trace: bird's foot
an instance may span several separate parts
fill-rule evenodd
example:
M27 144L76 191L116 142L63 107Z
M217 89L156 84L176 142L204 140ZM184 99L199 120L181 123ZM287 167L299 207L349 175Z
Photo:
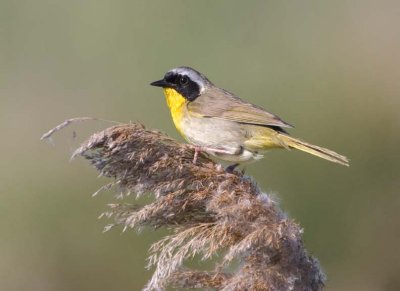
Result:
M233 173L234 169L240 164L238 163L234 163L236 164L233 164L229 166L225 169L227 171L225 172L232 173Z

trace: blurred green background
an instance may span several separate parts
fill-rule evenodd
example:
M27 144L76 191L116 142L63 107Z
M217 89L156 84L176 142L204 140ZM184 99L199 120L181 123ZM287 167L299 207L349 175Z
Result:
M160 237L160 231L145 230L140 236L131 230L121 235L121 228L103 234L102 229L109 221L96 218L114 198L108 192L91 199L91 194L106 182L81 158L69 164L69 155L87 135L110 125L105 123L76 124L77 140L72 139L72 129L63 130L54 137L55 147L39 140L41 134L67 118L79 116L90 116L126 122L139 120L149 127L158 128L176 138L180 138L173 127L161 90L147 85L152 81L160 79L168 69L181 65L192 66L205 74L216 84L268 109L296 126L290 134L348 155L352 167L346 168L297 152L272 151L261 161L247 167L247 173L253 176L265 191L276 193L284 209L304 227L304 238L308 250L319 259L328 276L327 290L400 290L400 197L399 193L400 93L400 2L396 1L142 1L44 1L12 1L0 0L0 198L0 290L139 290L152 274L144 269L148 245Z

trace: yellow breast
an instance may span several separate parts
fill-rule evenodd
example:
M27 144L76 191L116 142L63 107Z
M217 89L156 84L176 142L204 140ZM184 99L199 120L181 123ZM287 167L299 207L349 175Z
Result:
M175 126L182 136L185 137L185 134L183 133L182 122L185 112L185 105L187 101L182 95L175 90L171 88L164 88L164 92L166 99L167 104L170 109L171 115Z

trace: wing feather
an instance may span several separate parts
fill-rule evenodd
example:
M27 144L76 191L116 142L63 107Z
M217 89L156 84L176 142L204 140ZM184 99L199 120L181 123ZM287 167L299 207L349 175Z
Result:
M293 126L284 121L277 116L267 111L262 108L242 100L236 96L229 92L214 86L213 88L207 88L195 101L188 104L188 108L191 113L204 116L205 117L217 118L241 123L265 126L274 126L290 128Z

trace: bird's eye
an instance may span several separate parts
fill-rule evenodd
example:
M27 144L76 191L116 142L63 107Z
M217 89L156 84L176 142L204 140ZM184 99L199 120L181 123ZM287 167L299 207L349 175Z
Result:
M183 75L180 79L180 83L181 85L185 85L188 84L189 80L189 78L188 77L184 75L184 77Z

